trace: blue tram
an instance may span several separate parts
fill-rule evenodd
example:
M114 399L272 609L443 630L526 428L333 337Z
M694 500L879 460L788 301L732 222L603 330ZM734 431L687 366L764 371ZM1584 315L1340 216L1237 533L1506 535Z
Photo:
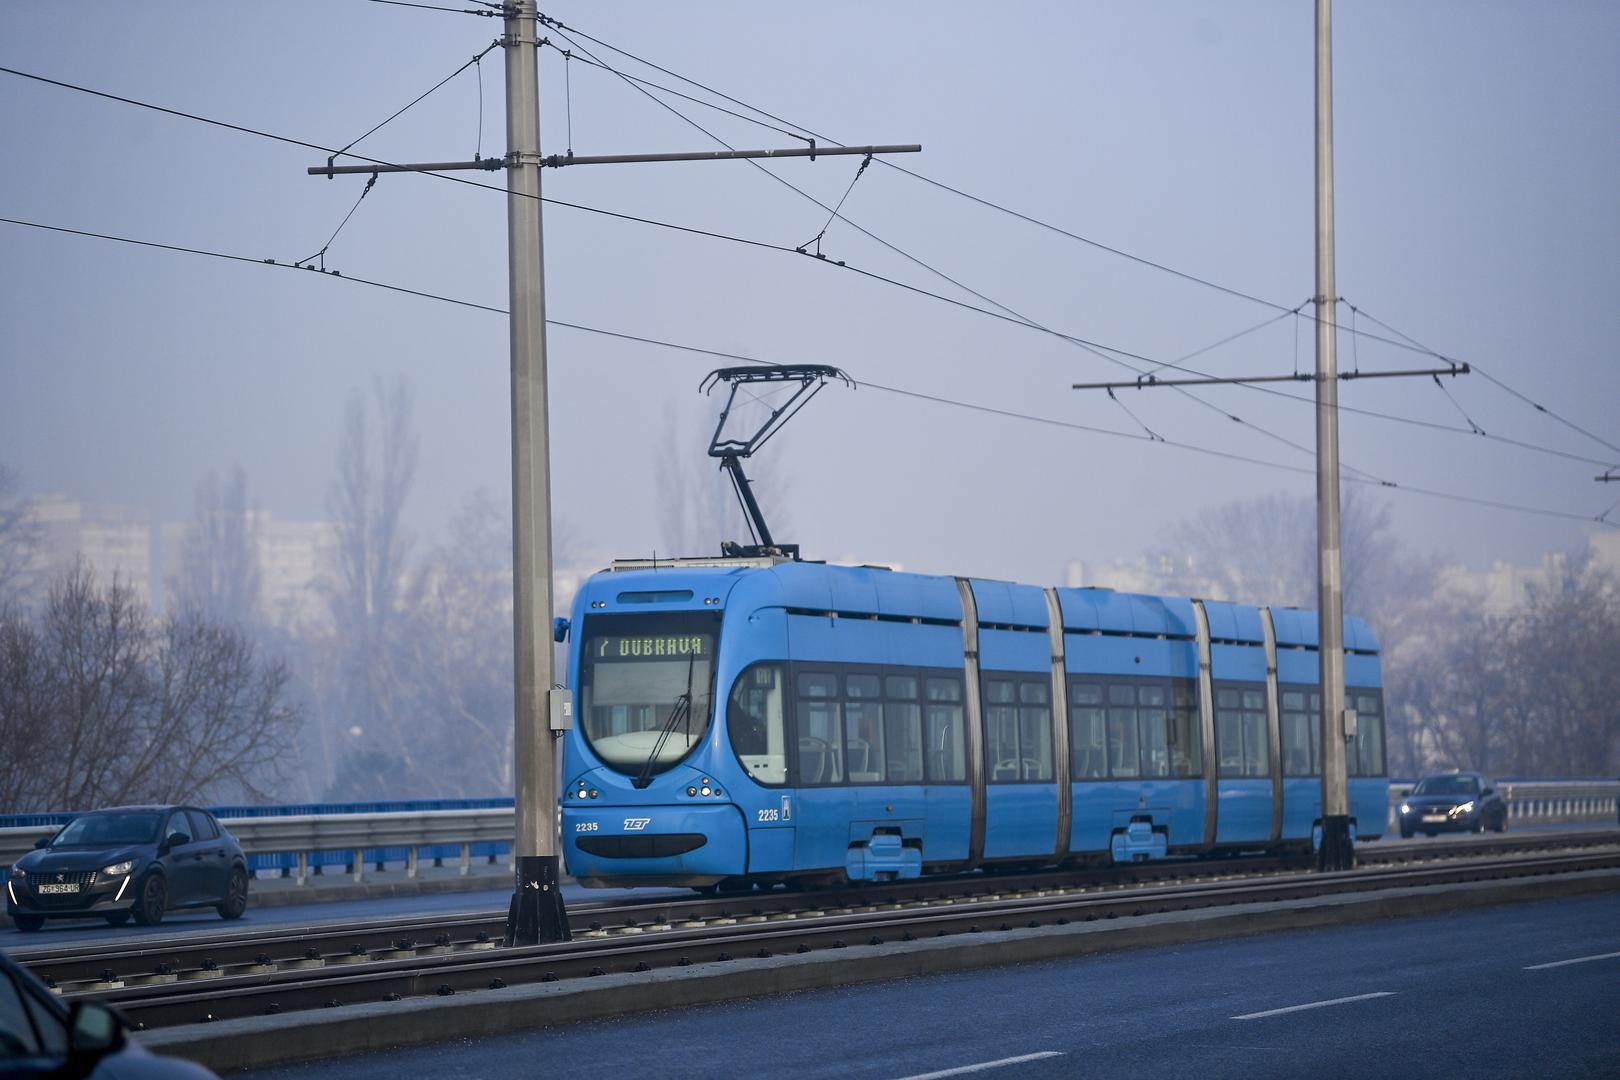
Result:
M561 809L565 866L580 882L594 886L816 884L895 879L980 867L1079 864L1226 851L1307 849L1319 835L1321 813L1317 629L1315 613L1091 589L1048 588L761 557L621 562L587 580L575 600L570 665L577 721L565 740ZM1347 703L1359 720L1348 748L1351 827L1365 838L1382 834L1388 810L1378 644L1364 622L1345 619Z

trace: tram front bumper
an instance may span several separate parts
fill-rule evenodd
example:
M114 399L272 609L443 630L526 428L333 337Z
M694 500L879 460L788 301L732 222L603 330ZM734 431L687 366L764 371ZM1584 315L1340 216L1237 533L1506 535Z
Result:
M568 872L585 886L612 887L651 885L696 887L716 884L720 879L745 874L747 863L747 834L740 809L731 805L688 806L678 805L562 808L563 851Z

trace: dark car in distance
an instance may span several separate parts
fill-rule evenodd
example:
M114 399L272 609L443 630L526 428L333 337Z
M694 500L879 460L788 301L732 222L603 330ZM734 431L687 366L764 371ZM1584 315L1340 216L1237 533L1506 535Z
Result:
M1454 772L1424 776L1399 806L1399 827L1402 838L1411 838L1418 830L1432 836L1444 831L1482 832L1488 829L1501 833L1507 829L1508 808L1494 781L1478 773Z
M124 1022L106 1006L90 1000L65 1003L25 969L0 952L0 1076L8 1080L86 1078L90 1080L209 1080L216 1075L199 1065L177 1059L154 1056L126 1039Z
M134 806L105 809L80 815L15 863L6 882L7 912L20 931L38 931L45 919L101 917L114 927L133 919L143 925L157 924L168 910L213 906L224 919L238 919L247 907L249 877L242 848L209 812L188 806Z

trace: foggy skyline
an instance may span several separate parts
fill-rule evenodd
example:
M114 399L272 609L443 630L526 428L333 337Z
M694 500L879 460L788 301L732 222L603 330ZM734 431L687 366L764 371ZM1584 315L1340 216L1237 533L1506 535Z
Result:
M1570 5L1341 5L1334 22L1338 288L1347 301L1447 356L1473 363L1599 438L1581 436L1476 374L1435 385L1416 379L1345 383L1340 403L1550 447L1580 460L1347 413L1342 421L1345 473L1574 514L1584 523L1386 491L1401 541L1476 565L1580 547L1620 489L1591 479L1620 460L1620 372L1610 360L1620 189L1620 9ZM1200 508L1275 492L1312 493L1312 458L1249 427L1313 446L1313 409L1236 386L1198 392L1216 411L1164 390L1119 395L1129 409L1068 384L1129 375L1071 344L804 258L547 206L548 315L554 319L774 361L831 363L873 383L1136 436L1132 442L861 389L829 388L763 452L791 501L760 491L767 515L789 519L806 556L904 563L907 568L1056 582L1065 562L1129 559ZM563 3L544 9L568 25L845 143L922 142L896 164L1127 252L1292 308L1313 291L1312 62L1310 6L1038 6L995 13L917 5L782 11ZM412 381L422 446L410 527L430 543L467 491L510 492L505 319L497 315L286 269L231 263L0 224L0 455L34 492L135 507L157 521L185 519L198 481L241 464L251 500L280 519L323 519L346 395L381 374ZM499 32L494 20L351 1L252 8L116 8L83 27L54 4L15 3L0 13L0 64L324 145L342 146L462 64ZM360 195L365 177L307 178L324 155L0 74L0 216L289 263L316 251ZM1039 324L1165 363L1273 317L1269 309L1017 221L874 163L850 191L843 216ZM704 372L727 361L553 327L550 335L555 511L584 550L631 556L662 548L658 482L671 427L706 438L720 403L696 392ZM504 308L505 197L419 176L383 176L324 259L343 273ZM817 234L828 214L743 162L547 169L548 197L794 248ZM588 153L713 149L715 144L607 72L541 52L543 151ZM484 59L482 140L475 72L469 70L355 148L383 160L445 160L505 149L498 49ZM1222 375L1311 369L1313 325L1286 317L1192 362ZM835 220L820 243L830 258L982 307L987 305ZM763 165L831 206L850 186L859 158ZM1340 369L1433 367L1432 358L1343 333ZM671 103L736 147L790 146L788 137L672 98ZM1134 417L1164 438L1303 470L1283 471L1150 443ZM576 38L614 66L673 85L672 80ZM691 469L714 467L694 440Z

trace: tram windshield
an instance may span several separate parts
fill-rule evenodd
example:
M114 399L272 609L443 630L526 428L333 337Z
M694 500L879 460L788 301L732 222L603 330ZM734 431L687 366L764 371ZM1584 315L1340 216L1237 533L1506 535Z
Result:
M713 711L713 679L720 624L719 612L674 612L661 614L588 616L581 646L578 725L588 745L605 764L621 773L639 777L663 772L685 757L706 733Z

